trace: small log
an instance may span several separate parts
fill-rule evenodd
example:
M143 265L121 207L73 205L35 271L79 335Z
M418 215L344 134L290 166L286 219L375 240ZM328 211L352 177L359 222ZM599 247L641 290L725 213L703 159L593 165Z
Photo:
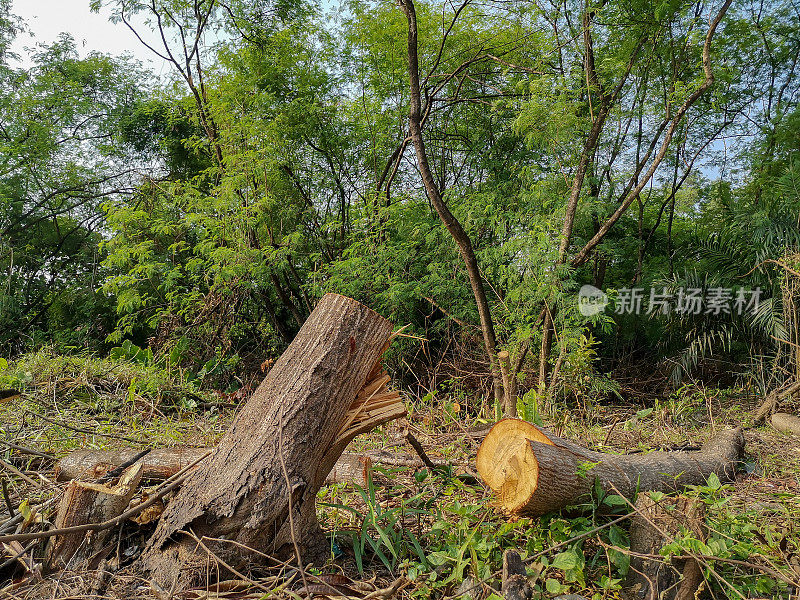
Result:
M800 417L786 413L774 413L771 418L771 425L777 430L782 432L800 436Z
M660 502L653 501L648 494L641 494L635 505L637 512L631 521L630 536L632 556L630 570L624 586L630 597L645 600L693 600L704 579L702 568L695 559L681 560L672 565L660 560L651 560L636 555L658 555L661 549L684 530L691 532L698 540L705 541L707 537L705 522L705 504L693 498L679 497Z
M56 529L103 522L116 518L125 511L141 480L142 474L142 466L137 464L127 470L115 485L93 483L74 480L68 485L60 501L54 525ZM111 529L101 531L72 533L53 537L48 544L45 556L45 561L48 571L63 569L94 568L102 558L104 546Z
M84 479L95 480L134 457L138 452L130 447L112 450L79 449L72 452L63 458L56 464L55 470L57 481L67 481L74 479ZM209 452L211 448L163 448L153 450L136 464L142 464L142 480L163 481L171 477ZM372 466L372 458L367 454L345 453L339 458L331 471L326 477L325 484L352 483L362 486L366 485L369 472Z
M729 480L734 476L744 448L744 438L740 429L723 431L703 446L700 451L651 452L647 454L617 455L595 452L549 433L528 422L516 419L504 419L497 423L488 434L478 451L476 463L478 472L487 485L496 493L499 506L508 513L539 515L590 499L596 479L603 490L632 498L637 491L675 491L687 485L702 485L713 472L722 480Z
M109 472L135 457L140 451L130 448L107 450L83 449L73 451L58 461L55 466L55 473L57 481L68 481L72 479L94 480L104 476ZM142 479L160 481L166 480L207 453L209 448L175 447L154 449L136 463L142 465Z
M756 425L764 422L776 408L782 399L790 396L800 391L800 382L796 382L781 391L773 391L769 393L761 404L753 412L753 421Z

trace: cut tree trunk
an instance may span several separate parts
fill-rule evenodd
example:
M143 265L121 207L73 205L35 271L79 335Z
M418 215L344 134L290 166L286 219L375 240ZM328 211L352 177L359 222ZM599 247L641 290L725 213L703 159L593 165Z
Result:
M56 529L82 525L100 523L116 518L125 511L141 480L142 474L142 465L135 465L126 470L115 485L103 484L73 480L67 487L60 501L54 525ZM47 547L45 561L47 570L94 568L102 558L106 540L112 529L90 532L78 532L56 536L51 539Z
M740 429L724 431L713 438L699 451L653 452L648 454L618 455L595 452L546 432L530 423L515 419L504 419L494 426L478 450L477 470L488 486L496 493L499 506L509 513L539 515L587 500L593 492L596 479L604 491L631 497L638 491L674 491L686 485L701 485L714 472L722 481L733 477L744 448L744 438Z
M640 555L659 555L661 549L668 544L683 531L689 532L698 540L705 541L707 537L705 522L705 505L695 498L679 497L656 502L649 495L641 494L635 505L637 513L632 519L630 531L631 551L631 568L624 584L628 597L638 600L693 600L704 579L702 568L695 559L684 559L671 564L661 560L644 558Z
M60 481L68 481L72 479L98 479L110 471L131 460L138 454L137 450L130 448L107 450L81 449L72 452L58 461L55 467L56 478ZM161 481L168 479L212 450L211 448L182 447L154 449L136 463L142 465L142 480ZM325 484L352 483L362 486L366 485L369 471L373 461L371 456L367 454L344 453L337 461L330 473L326 477Z
M243 547L280 558L290 557L296 546L304 563L319 561L330 556L329 546L316 519L315 500L317 492L347 445L355 436L406 413L398 393L386 389L389 379L379 361L390 343L391 323L353 299L333 294L323 297L295 338L242 409L212 455L195 470L166 509L142 556L142 563L155 582L167 589L182 589L225 571L222 561L236 568L245 568L249 559L264 562ZM211 553L222 560L217 563Z

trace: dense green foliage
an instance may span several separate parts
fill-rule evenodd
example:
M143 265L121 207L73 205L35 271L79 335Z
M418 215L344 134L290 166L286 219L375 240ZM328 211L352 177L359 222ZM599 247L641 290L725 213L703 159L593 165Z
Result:
M409 94L406 17L395 5L352 0L335 8L294 3L163 0L153 3L107 1L93 3L111 8L120 28L136 13L164 32L164 45L152 48L173 68L170 80L149 86L146 75L124 60L97 55L80 58L68 35L36 52L29 69L16 68L6 50L18 27L4 2L0 106L3 163L0 200L0 345L12 352L54 342L62 347L106 350L127 341L192 372L214 373L218 384L235 386L290 340L322 293L333 290L360 299L425 341L405 337L390 356L394 371L424 389L485 386L488 370L474 297L456 247L425 195L408 131ZM549 395L578 398L617 393L613 372L633 363L646 364L674 382L691 376L754 375L757 386L773 386L793 364L783 342L792 340L794 256L798 249L800 113L795 72L800 47L795 10L789 2L736 4L727 11L709 44L714 83L704 93L703 43L717 8L704 2L553 4L548 3L417 5L426 149L440 193L473 242L500 345L520 361L519 379L525 389L535 388L544 313L553 315L555 340L543 357ZM646 314L650 290L748 290L760 287L761 303L744 313ZM578 311L577 290L586 283L608 291L613 303L599 315L585 316ZM631 287L644 288L642 315L614 314ZM611 216L613 221L586 261L570 262ZM568 229L569 197L577 182L574 225ZM533 411L541 389L524 397ZM587 145L596 124L600 129L595 145Z

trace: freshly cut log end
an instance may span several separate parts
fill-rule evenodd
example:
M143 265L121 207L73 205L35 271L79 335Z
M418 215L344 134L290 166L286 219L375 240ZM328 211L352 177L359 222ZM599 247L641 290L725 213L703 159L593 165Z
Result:
M529 442L533 440L545 444L553 445L551 439L534 425L524 420L507 418L494 425L478 450L476 461L478 471L489 487L495 491L502 507L509 512L518 512L536 491L539 470L538 462Z
M653 452L648 454L618 455L595 452L543 431L531 423L513 419L506 419L497 423L490 431L478 451L477 468L482 478L495 493L500 508L509 513L539 515L590 499L597 480L604 491L632 497L639 491L674 491L688 485L702 485L713 472L722 480L733 478L744 448L744 437L739 429L720 432L698 452Z

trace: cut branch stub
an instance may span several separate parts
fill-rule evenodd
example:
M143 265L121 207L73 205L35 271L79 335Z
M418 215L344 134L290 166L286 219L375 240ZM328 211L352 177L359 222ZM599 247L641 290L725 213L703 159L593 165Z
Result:
M103 522L116 518L125 511L141 480L142 474L142 466L137 464L127 469L115 485L91 483L74 480L67 487L61 499L54 524L56 529ZM99 531L70 533L53 537L47 547L45 561L49 571L65 568L75 569L85 567L93 568L102 557L106 539L111 529Z
M391 323L357 301L331 293L322 298L295 338L242 409L212 455L190 477L164 512L143 556L144 566L164 588L184 588L202 577L209 554L181 530L193 532L216 555L232 565L240 565L249 557L242 545L270 555L286 557L293 551L293 541L297 541L304 563L328 556L329 547L316 520L315 497L346 445L357 435L406 413L398 393L388 389L389 379L379 362L390 341ZM293 510L292 527L288 518L290 502Z
M604 491L631 497L638 491L674 491L686 485L702 485L713 472L722 480L733 478L744 448L744 439L740 429L723 431L696 452L653 452L648 454L616 455L592 451L542 430L530 423L515 419L504 419L493 426L477 453L477 469L486 484L496 493L499 505L506 512L539 515L587 500L591 495L596 480Z

